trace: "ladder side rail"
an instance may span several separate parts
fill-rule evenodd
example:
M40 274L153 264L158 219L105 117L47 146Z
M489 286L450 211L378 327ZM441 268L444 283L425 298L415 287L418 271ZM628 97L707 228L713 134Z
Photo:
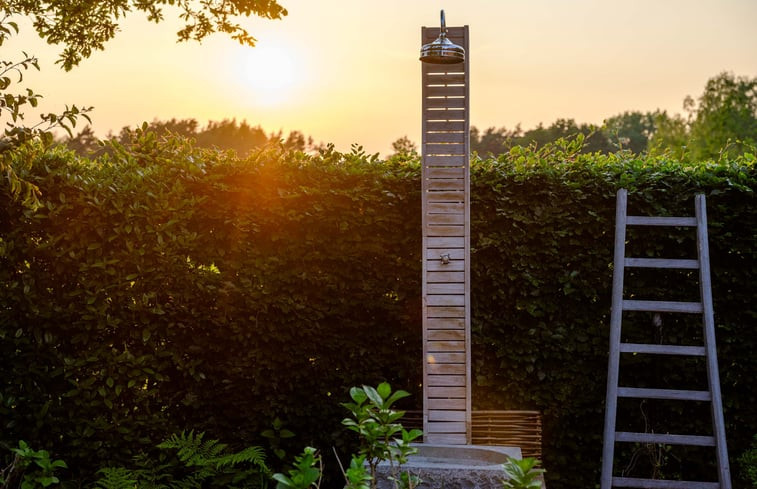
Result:
M617 411L618 386L619 368L623 293L626 229L627 207L627 189L619 189L616 198L616 220L613 267L613 285L611 313L608 370L605 413L601 481L601 489L610 489L612 485L616 417Z
M703 193L695 196L695 213L697 221L697 243L700 266L700 294L703 307L703 320L708 380L712 398L711 403L711 409L719 472L720 489L731 489L731 481L725 434L725 429L716 349L714 315L712 296L707 224L706 202Z

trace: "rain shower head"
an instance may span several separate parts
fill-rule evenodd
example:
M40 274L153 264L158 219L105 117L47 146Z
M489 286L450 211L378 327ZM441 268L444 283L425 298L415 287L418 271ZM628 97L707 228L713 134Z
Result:
M447 33L444 10L441 10L441 23L440 34L437 39L430 43L423 45L420 52L420 61L433 64L456 64L465 61L465 52L464 48L453 43L446 37Z

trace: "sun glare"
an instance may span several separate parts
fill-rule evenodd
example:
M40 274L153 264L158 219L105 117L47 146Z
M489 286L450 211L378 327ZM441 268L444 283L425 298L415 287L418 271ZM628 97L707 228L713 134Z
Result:
M257 104L271 106L289 102L296 94L301 85L301 70L298 66L292 51L282 46L274 46L261 44L256 47L245 49L239 66L241 82L254 99Z

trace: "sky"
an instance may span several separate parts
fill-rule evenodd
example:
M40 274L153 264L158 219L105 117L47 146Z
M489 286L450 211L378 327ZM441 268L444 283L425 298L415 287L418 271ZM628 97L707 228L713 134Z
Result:
M701 94L707 80L724 71L757 78L757 0L383 0L278 0L290 13L282 20L244 19L240 21L259 40L256 48L245 47L219 33L201 42L176 43L175 33L180 26L175 10L166 10L166 23L148 23L140 12L127 17L115 39L68 73L53 64L62 48L42 42L28 24L21 24L22 32L2 47L3 59L28 51L40 59L42 71L26 75L27 86L44 95L42 111L60 111L66 103L93 107L93 127L97 136L155 119L195 118L203 125L208 121L234 118L261 126L268 132L298 130L318 142L334 143L339 150L348 151L355 142L371 153L391 154L391 143L404 135L419 143L421 126L420 63L418 59L421 26L438 27L440 8L445 10L448 26L469 25L470 35L471 124L480 128L548 125L559 118L572 118L581 123L601 124L605 118L630 110L682 113L684 96Z

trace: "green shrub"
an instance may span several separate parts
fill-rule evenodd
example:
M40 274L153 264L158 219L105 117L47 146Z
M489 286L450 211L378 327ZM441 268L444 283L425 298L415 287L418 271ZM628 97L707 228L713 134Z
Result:
M20 438L64 456L73 480L92 480L96 466L129 464L134 454L152 449L152 443L189 426L240 447L260 443L259 434L279 417L298 437L279 441L288 454L304 444L355 451L341 428L342 409L332 400L347 397L347 386L386 381L411 387L413 403L403 400L402 409L420 408L421 358L420 168L417 161L375 161L357 148L348 155L328 149L315 157L268 148L242 159L223 153L196 149L184 141L141 132L130 146L113 148L112 156L91 162L64 151L28 147L14 154L21 176L39 186L42 206L34 211L12 200L5 186L0 193L0 372L0 441L14 445ZM539 149L519 148L495 160L473 160L471 175L473 409L535 409L544 412L544 462L550 487L593 487L599 474L610 300L615 190L629 187L632 213L691 214L695 192L707 194L718 346L729 446L737 454L746 450L757 425L754 409L757 393L748 387L757 374L754 327L757 279L755 157L748 154L735 160L692 164L659 157L579 154L573 142ZM634 240L639 256L678 254L692 242L674 234ZM641 381L695 381L696 370L658 368L640 369ZM670 285L641 274L638 294L670 293ZM653 429L692 418L648 411ZM692 455L677 461L672 473L697 471L703 460ZM659 338L675 341L673 323L666 317Z

